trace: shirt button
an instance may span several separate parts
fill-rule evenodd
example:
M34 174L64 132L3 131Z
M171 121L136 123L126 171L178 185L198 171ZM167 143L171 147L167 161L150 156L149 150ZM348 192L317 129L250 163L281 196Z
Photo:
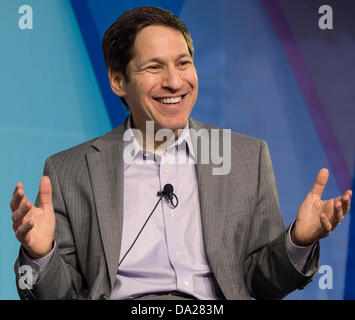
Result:
M188 281L184 281L183 283L184 287L189 287L189 282Z
M180 256L180 252L176 252L175 256L177 257L175 258L179 258Z
M171 213L172 218L173 217L175 216L175 212L173 210Z
M164 171L166 173L170 172L169 171L169 168L165 168Z

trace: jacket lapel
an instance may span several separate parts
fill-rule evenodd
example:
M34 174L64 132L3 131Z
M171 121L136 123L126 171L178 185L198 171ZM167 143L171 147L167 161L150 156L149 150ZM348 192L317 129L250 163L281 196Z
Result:
M222 175L213 175L212 170L215 165L211 162L211 156L208 164L202 164L199 157L201 144L199 145L193 144L196 157L196 169L198 184L198 189L200 202L202 226L205 246L206 251L209 262L215 276L218 281L218 271L220 247L223 234L225 210L226 187L227 181L226 176ZM197 130L201 128L208 128L193 120L190 120L190 128ZM221 144L221 136L219 140Z
M95 151L87 154L87 158L94 197L101 236L111 284L111 288L113 288L117 271L118 262L120 251L123 220L123 190L124 186L123 177L123 134L125 126L124 124L112 131L105 139L100 139L93 143L93 147Z

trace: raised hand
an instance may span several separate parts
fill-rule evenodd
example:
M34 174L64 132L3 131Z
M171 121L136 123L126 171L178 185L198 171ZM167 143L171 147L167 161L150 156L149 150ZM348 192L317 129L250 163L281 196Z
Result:
M298 210L297 216L293 230L291 234L292 239L295 244L301 246L306 246L320 239L328 236L337 226L343 219L345 214L349 212L352 193L352 191L348 190L341 196L327 200L322 200L321 197L329 176L329 173L327 169L323 168L319 172L315 180L313 187L304 200Z
M39 198L40 202L38 207L33 206L31 202L26 198L23 186L21 182L17 184L10 202L12 213L13 229L17 238L26 250L29 256L34 259L42 258L51 251L54 237L55 225L55 217L52 202L52 189L49 177L43 176L40 181L39 192Z

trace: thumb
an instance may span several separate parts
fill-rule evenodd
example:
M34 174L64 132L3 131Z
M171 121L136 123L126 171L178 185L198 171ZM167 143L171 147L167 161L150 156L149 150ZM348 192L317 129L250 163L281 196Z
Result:
M313 186L309 194L311 194L320 198L327 183L329 175L329 171L326 168L322 168L319 172L316 178Z
M42 208L49 206L52 206L52 188L50 180L48 176L43 176L40 181L39 190L39 206Z

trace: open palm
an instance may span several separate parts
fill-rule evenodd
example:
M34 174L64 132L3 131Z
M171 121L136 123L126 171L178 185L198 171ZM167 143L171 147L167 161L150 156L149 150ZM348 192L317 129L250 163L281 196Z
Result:
M13 212L12 218L13 220L13 228L17 238L26 249L31 258L40 258L48 254L51 249L53 241L55 228L55 217L52 202L52 190L50 181L48 177L42 177L39 190L39 207L34 207L26 197L21 183L18 184L13 195L10 205Z
M349 212L352 193L352 191L348 190L341 196L327 200L322 200L321 197L329 176L328 170L323 168L319 172L314 183L313 187L304 200L298 210L296 221L292 234L292 238L295 244L302 246L308 245L316 241L329 235L343 219L345 214Z

